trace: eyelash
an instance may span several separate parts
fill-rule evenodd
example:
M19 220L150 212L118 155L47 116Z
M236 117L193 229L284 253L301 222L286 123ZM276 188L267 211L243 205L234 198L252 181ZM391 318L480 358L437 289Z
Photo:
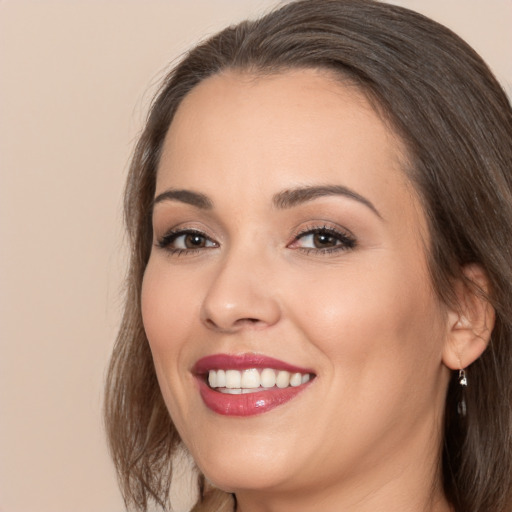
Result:
M185 255L193 255L205 249L209 249L218 247L218 243L214 241L201 231L193 229L180 229L170 231L158 240L156 245L161 248L176 256ZM309 227L299 232L288 246L291 247L306 236L323 235L334 238L339 244L332 247L321 248L305 247L295 247L295 249L307 254L312 253L326 255L336 252L349 250L355 248L357 244L356 239L350 234L325 225L317 227ZM181 237L187 235L195 235L204 239L206 243L210 243L214 245L193 248L174 248L170 245Z
M320 248L315 248L297 247L296 249L308 254L313 253L323 255L328 255L336 252L349 250L355 248L357 244L355 237L347 231L343 231L324 225L323 226L313 227L309 227L303 230L296 235L291 245L295 244L300 240L311 235L326 235L335 239L339 244L332 247Z
M216 248L214 247L219 245L201 231L193 229L179 229L170 231L157 241L156 245L160 248L164 249L173 255L179 256L182 255L191 255L205 249ZM189 235L195 235L202 238L207 242L212 242L215 246L208 247L188 248L186 249L170 247L172 243L182 236L186 236Z

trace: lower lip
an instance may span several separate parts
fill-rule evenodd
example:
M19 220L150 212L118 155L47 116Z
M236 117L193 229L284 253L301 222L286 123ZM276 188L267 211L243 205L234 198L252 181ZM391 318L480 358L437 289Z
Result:
M226 416L251 416L267 412L290 401L295 397L309 385L311 381L296 387L289 387L281 389L277 388L270 390L256 392L236 395L219 392L212 389L201 379L199 381L199 388L200 394L206 406L214 412Z

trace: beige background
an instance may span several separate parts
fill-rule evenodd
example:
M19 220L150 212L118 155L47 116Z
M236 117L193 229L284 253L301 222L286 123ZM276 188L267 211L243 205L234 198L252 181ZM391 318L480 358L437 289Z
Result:
M103 438L100 410L105 367L119 321L124 258L121 219L121 192L130 152L143 120L150 95L167 64L201 36L248 15L258 13L277 3L273 0L63 1L0 0L0 512L117 512L123 509ZM405 0L397 2L424 12L453 28L481 52L510 92L512 88L512 0Z

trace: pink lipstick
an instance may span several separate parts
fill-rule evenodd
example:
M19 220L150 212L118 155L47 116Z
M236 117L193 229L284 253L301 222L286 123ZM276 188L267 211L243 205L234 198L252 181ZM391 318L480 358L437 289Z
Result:
M249 354L238 355L218 354L202 358L197 362L192 370L196 377L199 384L199 392L206 406L216 413L231 416L247 416L264 413L291 400L306 388L315 374L311 369L291 365L282 361L259 354Z

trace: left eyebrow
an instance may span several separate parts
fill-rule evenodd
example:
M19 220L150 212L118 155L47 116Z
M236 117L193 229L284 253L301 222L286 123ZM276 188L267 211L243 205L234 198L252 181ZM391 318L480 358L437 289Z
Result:
M153 201L153 206L164 201L175 201L191 205L204 210L209 210L213 208L213 203L206 195L189 190L179 189L180 190L170 189L158 195Z
M383 218L373 203L363 196L349 188L341 185L324 185L322 186L310 186L284 190L278 193L273 196L273 203L276 208L281 209L291 208L300 204L325 196L343 196L361 203L367 207L381 219Z

